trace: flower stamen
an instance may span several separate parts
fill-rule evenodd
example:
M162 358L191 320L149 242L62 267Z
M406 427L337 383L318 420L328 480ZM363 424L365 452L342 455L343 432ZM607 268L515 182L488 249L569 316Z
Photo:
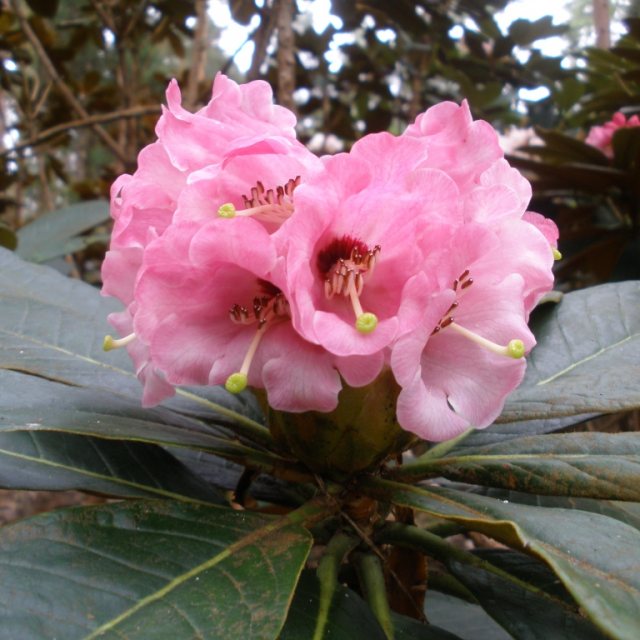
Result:
M136 333L132 333L120 339L115 339L110 335L105 335L103 342L103 349L106 353L111 350L124 347L133 341L136 337Z
M220 218L233 218L237 216L252 216L264 222L281 223L292 215L294 209L292 198L296 188L300 183L301 179L298 175L295 179L291 179L283 186L276 187L275 191L271 189L267 190L259 180L251 190L250 197L242 196L245 208L238 211L232 203L226 203L220 206L217 213Z
M277 318L290 317L290 306L280 289L267 281L259 279L258 283L262 294L253 298L251 310L244 306L237 304L232 305L229 311L230 318L235 324L249 325L257 322L259 326L255 333L243 360L239 371L231 374L225 382L225 388L232 393L239 393L247 387L249 370L261 340L267 329Z
M341 295L349 298L356 318L355 327L360 333L371 333L377 326L378 320L375 314L364 311L360 300L365 284L365 275L370 278L376 263L380 248L378 244L371 250L362 242L350 236L344 236L331 242L318 256L318 269L325 278L324 285L325 298L331 299L336 295Z

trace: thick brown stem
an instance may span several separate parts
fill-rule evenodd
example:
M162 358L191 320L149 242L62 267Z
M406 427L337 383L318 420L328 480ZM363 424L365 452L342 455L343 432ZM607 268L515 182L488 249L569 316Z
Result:
M295 12L294 0L277 0L277 24L278 36L277 59L277 77L278 81L277 94L279 104L295 112L296 108L293 94L296 88L295 36L292 25Z
M611 45L610 32L610 15L609 0L593 0L593 9L594 25L596 32L596 47L604 49L608 49Z
M277 11L273 11L272 9L264 8L261 14L261 23L256 32L254 40L254 52L251 67L248 72L247 77L248 80L256 80L260 75L260 70L266 56L268 45L276 25Z
M184 100L186 108L193 108L196 104L198 100L198 86L204 77L205 67L208 45L207 35L208 31L207 0L196 0L195 8L197 21L192 46L191 64L189 72L188 81L184 96Z

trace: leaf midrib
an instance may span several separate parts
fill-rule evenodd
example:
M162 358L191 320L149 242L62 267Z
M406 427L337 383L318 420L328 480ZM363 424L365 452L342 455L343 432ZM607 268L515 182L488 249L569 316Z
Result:
M159 600L189 580L216 566L236 552L273 533L285 527L294 524L286 517L268 524L230 545L225 549L208 560L177 576L160 589L140 599L137 603L114 618L100 626L82 640L93 640L105 632L113 630L121 623L145 607Z
M93 478L103 480L144 491L148 493L155 494L167 498L175 499L184 502L189 502L207 506L211 506L212 503L159 488L155 488L148 485L143 485L138 483L113 476L105 475L79 468L70 466L44 459L17 453L6 449L0 449L0 455L4 455L22 460L39 464Z
M638 332L628 336L621 340L605 347L603 347L596 352L577 361L545 379L538 381L534 386L542 386L551 382L568 373L579 366L600 356L610 350L618 347L640 336L640 332Z

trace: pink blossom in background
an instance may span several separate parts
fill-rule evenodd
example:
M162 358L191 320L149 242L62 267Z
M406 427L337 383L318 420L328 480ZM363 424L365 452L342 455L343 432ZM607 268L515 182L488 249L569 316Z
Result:
M640 119L637 114L627 118L622 112L618 112L613 115L611 120L600 126L595 126L590 129L585 142L601 150L608 158L613 158L613 149L612 145L613 137L616 131L622 128L636 127L640 126Z
M442 103L424 112L400 137L385 133L366 135L346 153L318 158L295 138L293 114L272 104L269 86L259 82L240 86L218 75L210 104L194 114L182 109L177 83L169 85L166 108L157 127L158 140L141 152L136 173L119 177L112 190L113 240L103 268L104 294L118 297L127 308L109 319L123 339L109 342L127 347L144 387L143 403L151 406L172 393L174 385L222 385L235 394L248 386L265 390L272 408L293 412L334 410L343 383L356 388L370 383L389 366L401 388L396 414L401 426L428 440L445 440L470 427L485 428L499 415L507 396L521 381L525 367L524 355L536 343L525 322L536 303L553 285L552 265L558 237L556 224L528 210L531 185L505 160L495 131L488 123L473 120L467 104Z

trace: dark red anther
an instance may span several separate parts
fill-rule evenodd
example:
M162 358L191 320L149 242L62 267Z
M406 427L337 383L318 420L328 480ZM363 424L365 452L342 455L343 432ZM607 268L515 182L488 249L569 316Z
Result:
M461 288L462 289L464 289L472 285L474 281L473 278L469 278L464 282L462 283Z
M445 328L454 322L454 320L453 316L450 316L445 318L445 319L441 321L440 326L441 329Z

